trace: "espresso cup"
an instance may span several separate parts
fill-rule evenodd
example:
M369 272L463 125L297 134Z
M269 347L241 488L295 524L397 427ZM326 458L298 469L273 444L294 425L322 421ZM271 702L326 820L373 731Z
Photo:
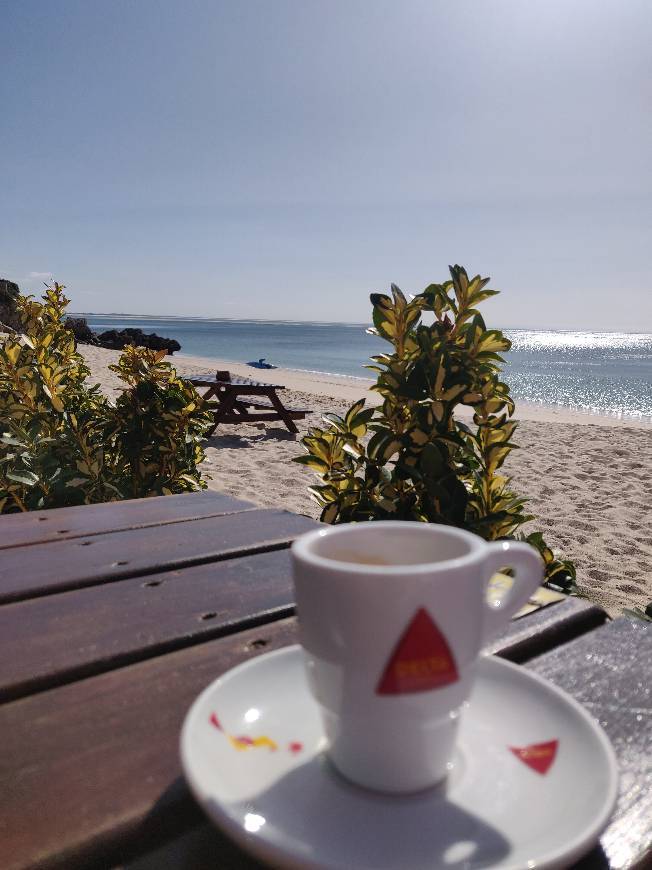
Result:
M526 544L512 541L486 542L474 534L452 527L425 523L384 521L325 527L301 536L292 546L293 572L300 629L310 689L320 709L328 742L327 754L340 773L358 785L385 792L408 793L440 783L451 768L460 709L470 693L481 648L507 623L543 580L543 564L538 552ZM488 583L495 571L510 567L515 574L510 588L500 596L487 599Z

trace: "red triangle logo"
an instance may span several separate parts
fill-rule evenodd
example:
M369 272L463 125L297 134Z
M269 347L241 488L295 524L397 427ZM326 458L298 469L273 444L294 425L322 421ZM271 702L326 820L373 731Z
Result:
M459 678L455 661L445 638L425 609L421 607L416 613L392 653L375 692L380 695L414 693L432 690L457 682Z
M513 747L509 747L510 751L523 762L541 775L545 775L555 760L558 746L558 740L551 740L551 741L535 744L520 748Z

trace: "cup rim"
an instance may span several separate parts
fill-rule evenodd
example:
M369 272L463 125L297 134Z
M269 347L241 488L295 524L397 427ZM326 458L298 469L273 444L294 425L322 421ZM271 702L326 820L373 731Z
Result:
M470 564L482 558L487 542L471 532L448 525L414 521L381 520L322 527L301 535L291 545L292 556L315 566L327 569L332 572L383 575L389 576L409 574L430 574ZM420 529L419 533L439 535L444 534L462 541L470 548L464 555L448 559L434 561L391 565L373 565L330 558L315 553L312 548L317 541L327 536L344 536L369 529L377 531L379 526L397 529Z

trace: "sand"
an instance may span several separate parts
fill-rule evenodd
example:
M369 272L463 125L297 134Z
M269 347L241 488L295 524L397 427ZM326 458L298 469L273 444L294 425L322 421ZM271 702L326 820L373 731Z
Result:
M518 405L516 417L521 421L515 439L521 448L511 453L504 468L512 476L515 491L529 498L529 511L538 517L528 528L542 530L550 546L576 562L580 592L616 616L625 606L645 605L652 600L652 426L554 408ZM369 380L286 370L258 371L245 365L178 354L169 359L182 375L222 369L287 387L281 394L286 406L312 409L306 420L298 422L299 436L290 434L281 423L223 426L206 443L206 458L202 467L210 487L267 507L279 507L318 518L319 510L306 488L317 479L312 472L290 460L304 451L298 439L328 411L341 412L363 395L372 403L379 398L368 390ZM117 352L85 346L80 347L92 371L91 379L111 395L121 382L106 367L119 356Z

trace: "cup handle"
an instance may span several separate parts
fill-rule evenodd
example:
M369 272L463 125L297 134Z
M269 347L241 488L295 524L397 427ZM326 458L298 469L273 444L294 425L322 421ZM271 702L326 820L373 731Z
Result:
M488 544L488 551L484 566L488 573L487 583L498 569L509 567L515 569L512 585L500 598L492 602L486 601L483 634L483 644L487 643L508 623L510 618L524 605L542 582L544 573L544 564L542 558L532 546L523 542L507 541L496 541Z

